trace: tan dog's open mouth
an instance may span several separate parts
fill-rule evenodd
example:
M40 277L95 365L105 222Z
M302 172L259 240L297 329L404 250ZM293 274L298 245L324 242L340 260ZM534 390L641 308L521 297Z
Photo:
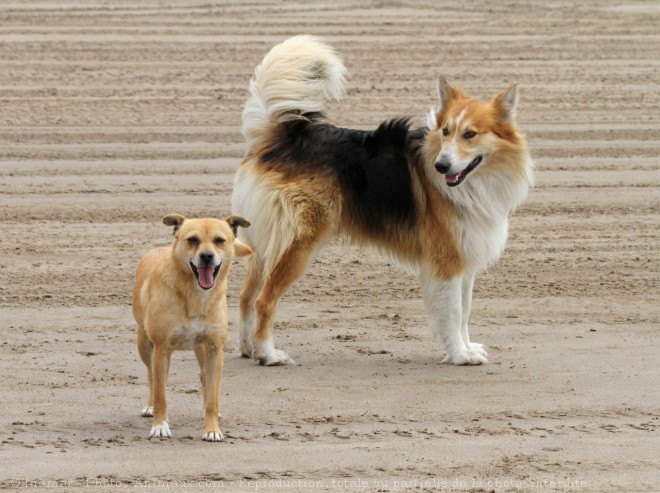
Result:
M196 267L191 261L190 264L191 268L197 280L200 287L205 290L213 288L215 284L215 280L217 276L222 265L222 262L216 266L211 265L205 266L200 266Z

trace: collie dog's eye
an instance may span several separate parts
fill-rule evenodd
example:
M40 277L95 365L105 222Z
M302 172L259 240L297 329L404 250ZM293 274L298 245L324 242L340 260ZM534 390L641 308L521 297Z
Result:
M448 128L445 128L442 130L443 136L447 136L449 135L449 131Z
M187 239L187 240L190 246L196 246L200 244L200 239L194 236Z
M474 138L476 136L476 132L472 131L468 131L464 134L464 138L467 140Z
M214 244L220 246L218 245L222 245L226 241L225 239L220 237L216 237L214 240Z

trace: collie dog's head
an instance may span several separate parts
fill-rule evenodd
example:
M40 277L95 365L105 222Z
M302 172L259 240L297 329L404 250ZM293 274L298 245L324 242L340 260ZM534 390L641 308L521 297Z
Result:
M531 179L531 165L524 138L517 128L515 121L518 98L517 84L513 83L505 90L488 102L469 98L461 88L450 86L445 78L441 77L438 84L439 107L431 109L427 123L429 130L424 152L431 173L438 177L435 181L440 183L441 187L459 187L462 183L491 175L507 175L511 178L517 176L529 183Z

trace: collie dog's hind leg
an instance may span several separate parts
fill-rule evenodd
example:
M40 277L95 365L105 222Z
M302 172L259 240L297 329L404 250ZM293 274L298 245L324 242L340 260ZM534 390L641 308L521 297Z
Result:
M278 302L287 289L304 273L315 249L315 239L296 238L272 266L266 276L264 284L255 302L256 326L252 338L252 356L259 364L268 366L285 364L296 365L295 361L285 352L274 347L273 336L273 321Z
M255 302L259 293L262 288L264 275L263 271L264 267L263 261L255 251L255 254L249 258L247 268L247 275L240 294L240 350L243 357L251 358L253 350L252 339L255 327L256 321Z

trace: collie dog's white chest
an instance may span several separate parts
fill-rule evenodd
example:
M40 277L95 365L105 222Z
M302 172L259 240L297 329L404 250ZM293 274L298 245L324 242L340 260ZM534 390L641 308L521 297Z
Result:
M469 263L476 272L486 268L499 258L502 254L506 245L508 233L508 222L506 219L498 222L488 223L467 220L457 226L461 248Z

